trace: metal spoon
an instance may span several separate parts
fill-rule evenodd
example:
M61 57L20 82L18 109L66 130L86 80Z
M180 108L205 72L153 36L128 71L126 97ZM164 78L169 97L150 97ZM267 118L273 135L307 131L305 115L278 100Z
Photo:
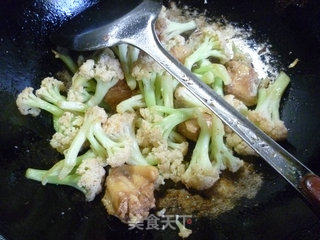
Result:
M213 91L207 85L203 83L165 50L159 41L155 32L154 27L156 19L161 9L161 4L150 0L146 0L137 4L130 1L113 1L113 3L108 2L109 8L101 10L106 18L97 22L91 18L73 21L73 24L69 24L60 30L60 32L53 36L53 40L60 46L65 46L71 49L80 51L100 49L122 43L130 44L139 48L148 54L173 76L227 125L234 131L280 174L299 192L303 195L308 202L312 205L314 210L320 215L320 178L274 141L249 121L231 106L221 97ZM95 22L95 27L86 28L83 24L83 20L89 20Z

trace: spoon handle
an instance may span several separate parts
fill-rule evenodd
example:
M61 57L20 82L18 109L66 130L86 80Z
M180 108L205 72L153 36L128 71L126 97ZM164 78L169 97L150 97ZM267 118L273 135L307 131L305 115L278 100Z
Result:
M138 47L148 54L184 86L198 99L244 140L250 146L295 188L303 195L308 202L312 204L314 209L320 209L319 177L317 176L277 143L264 133L236 110L214 91L201 81L178 61L166 51L159 41L154 29L154 21L150 21L142 32L135 34L135 39L127 42ZM312 178L308 176L313 176Z

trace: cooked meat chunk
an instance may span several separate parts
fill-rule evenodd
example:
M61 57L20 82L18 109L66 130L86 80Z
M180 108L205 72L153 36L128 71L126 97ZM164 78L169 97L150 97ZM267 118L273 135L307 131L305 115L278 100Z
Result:
M244 102L247 106L251 106L256 104L257 100L257 96L258 88L260 81L257 74L251 65L244 61L240 61L232 60L226 64L226 66L231 78L231 84L227 85L225 89L226 94L231 94L240 100Z
M108 213L117 217L122 221L126 223L135 224L143 221L148 215L151 208L155 207L154 189L155 183L158 177L158 171L156 167L150 166L136 166L122 165L124 166L109 169L109 174L106 180L106 191L102 201L108 212Z
M182 63L184 63L184 62L186 58L187 57L191 54L190 47L189 47L186 45L177 45L173 46L170 50L170 53L178 60Z
M105 94L104 100L111 108L112 110L116 110L116 106L121 102L126 99L130 98L132 96L132 92L128 86L125 80L119 80L116 85L111 88L106 95Z

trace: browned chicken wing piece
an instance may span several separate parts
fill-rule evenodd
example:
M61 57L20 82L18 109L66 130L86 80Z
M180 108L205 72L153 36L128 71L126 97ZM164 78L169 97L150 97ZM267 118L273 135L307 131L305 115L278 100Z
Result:
M102 201L109 214L116 216L123 222L133 224L141 222L149 215L149 210L155 206L154 190L156 181L158 177L158 171L156 167L150 166L134 166L124 165L120 167L110 169L109 174L106 180L106 191Z
M107 93L104 98L104 100L111 108L111 109L115 111L118 104L124 100L125 100L131 97L133 93L128 86L125 80L119 80L116 85L111 88L110 89Z
M191 53L191 48L186 45L175 45L170 49L170 53L178 60L182 63L184 63L187 56L188 57Z
M247 106L251 106L256 104L257 100L258 86L259 88L260 81L257 74L253 68L248 62L244 61L230 60L226 65L226 66L231 78L231 84L225 86L225 94L232 94L238 99L244 102Z

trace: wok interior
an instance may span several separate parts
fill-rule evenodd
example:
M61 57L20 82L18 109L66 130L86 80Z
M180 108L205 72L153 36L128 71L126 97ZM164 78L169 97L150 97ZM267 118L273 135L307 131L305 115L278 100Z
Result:
M42 78L58 71L62 65L54 59L50 50L56 47L48 41L48 35L70 16L65 13L76 14L96 2L92 1L80 2L72 5L37 1L22 4L17 1L6 1L0 9L0 99L3 111L0 116L0 233L9 239L100 239L133 238L146 239L157 238L176 239L173 230L159 231L129 231L127 227L114 217L107 216L99 198L93 202L85 203L82 195L75 190L65 187L48 186L44 188L40 184L24 179L25 168L30 167L48 169L59 156L50 148L47 140L51 136L50 118L44 114L41 118L24 117L19 114L15 104L16 94L27 86L38 86ZM288 141L282 144L316 173L320 173L320 166L318 162L320 138L318 136L320 110L318 106L320 86L318 78L320 49L318 45L320 39L319 7L312 2L292 1L237 1L227 0L210 2L184 1L187 5L209 10L209 15L217 16L224 15L230 20L246 26L251 25L255 31L254 38L263 42L269 39L272 49L279 60L279 68L287 67L295 58L299 58L299 64L288 72L292 80L291 86L284 99L282 107L282 117L289 129ZM193 219L191 227L194 231L190 238L211 239L241 238L276 239L314 239L320 234L319 221L289 185L272 169L260 160L255 160L255 167L259 172L263 172L264 184L255 199L242 199L236 208L216 218Z

